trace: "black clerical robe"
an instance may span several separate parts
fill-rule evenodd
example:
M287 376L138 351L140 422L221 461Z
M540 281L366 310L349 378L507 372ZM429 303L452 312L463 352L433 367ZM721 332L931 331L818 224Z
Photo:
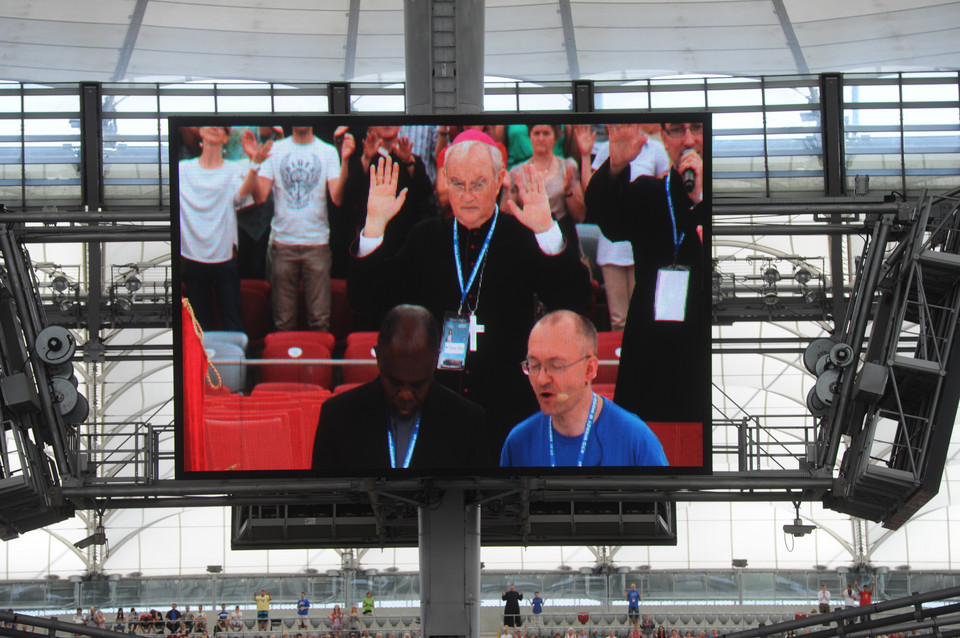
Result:
M388 426L387 405L379 378L326 400L322 407L313 452L313 469L321 475L339 471L354 474L369 470L387 470L391 468L387 432ZM467 472L477 468L488 468L494 465L485 449L485 418L483 409L434 382L429 391L421 412L420 426L410 464L410 470L452 470Z
M640 176L631 182L627 169L611 181L608 159L593 176L586 191L587 221L598 224L604 235L612 241L631 241L633 250L636 285L630 304L624 333L614 402L649 422L707 422L710 417L711 378L710 373L711 326L710 285L710 216L707 201L694 206L683 188L681 176L673 169L670 175L670 192L676 224L675 236L667 198L667 179ZM658 270L663 267L671 267L675 264L691 269L684 322L656 321L653 316ZM676 256L674 238L683 235Z
M482 406L488 415L489 453L497 459L508 430L538 410L536 399L519 365L526 355L527 339L541 304L549 311L562 308L580 311L588 304L591 290L589 271L579 259L579 246L567 241L561 254L549 257L540 250L535 234L511 215L500 212L484 263L469 291L465 306L474 311L484 330L477 338L478 351L468 352L464 371L438 371L436 378L450 388ZM445 312L458 312L461 294L455 266L453 244L453 219L434 218L421 222L412 229L402 246L395 252L385 245L363 258L351 257L347 291L351 306L357 313L380 316L399 303L418 304L428 308L442 326ZM468 280L494 218L473 231L458 225L459 242L464 282Z

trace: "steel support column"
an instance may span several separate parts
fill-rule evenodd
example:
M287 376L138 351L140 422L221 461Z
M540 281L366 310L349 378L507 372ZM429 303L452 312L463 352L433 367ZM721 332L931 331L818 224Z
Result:
M102 114L102 89L100 83L81 84L81 158L82 204L85 211L101 212L103 205L103 171ZM85 310L86 316L87 337L84 347L84 359L89 363L96 363L102 360L103 355L100 332L102 322L101 309L103 286L103 244L98 241L88 241L86 245L87 270L86 277L88 288ZM95 233L100 220L94 218L89 222ZM95 410L91 418L96 419L96 405L90 405Z
M844 195L845 189L842 95L842 74L822 74L820 78L821 134L823 153L822 157L825 195L829 197L838 197ZM846 308L843 294L844 274L844 258L841 237L835 236L830 239L830 256L832 293L834 322L842 321ZM841 213L834 213L829 220L837 224L842 222Z
M479 0L404 0L404 28L406 75L405 84L407 112L413 114L442 113L475 113L483 111L484 43L484 3Z
M424 636L464 636L477 637L480 633L480 506L466 504L464 492L460 490L450 490L443 494L438 507L422 506L419 510L421 617Z

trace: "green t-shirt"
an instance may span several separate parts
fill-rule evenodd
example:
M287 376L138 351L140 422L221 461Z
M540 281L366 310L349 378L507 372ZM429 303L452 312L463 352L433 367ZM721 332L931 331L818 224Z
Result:
M362 607L364 612L372 611L374 606L374 599L371 597L365 597L362 602Z
M529 159L533 154L532 144L529 137L529 128L525 125L508 125L506 128L508 155L508 169L520 163ZM556 140L554 148L554 154L562 158L564 157L564 150L565 134L562 134L560 138Z

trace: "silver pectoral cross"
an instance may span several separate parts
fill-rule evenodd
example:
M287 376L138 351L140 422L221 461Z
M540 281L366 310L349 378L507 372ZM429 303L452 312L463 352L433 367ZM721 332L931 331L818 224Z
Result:
M476 315L471 313L469 316L469 350L474 352L477 351L477 335L484 332L484 325L477 322Z

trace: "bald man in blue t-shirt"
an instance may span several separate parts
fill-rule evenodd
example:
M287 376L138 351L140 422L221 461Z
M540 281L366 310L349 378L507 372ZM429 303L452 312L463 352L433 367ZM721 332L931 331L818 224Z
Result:
M596 329L589 320L571 311L561 310L547 314L533 327L528 340L527 358L522 364L542 410L511 429L501 452L500 467L613 466L668 466L662 446L656 436L639 417L600 397L592 391L592 382L598 370Z

